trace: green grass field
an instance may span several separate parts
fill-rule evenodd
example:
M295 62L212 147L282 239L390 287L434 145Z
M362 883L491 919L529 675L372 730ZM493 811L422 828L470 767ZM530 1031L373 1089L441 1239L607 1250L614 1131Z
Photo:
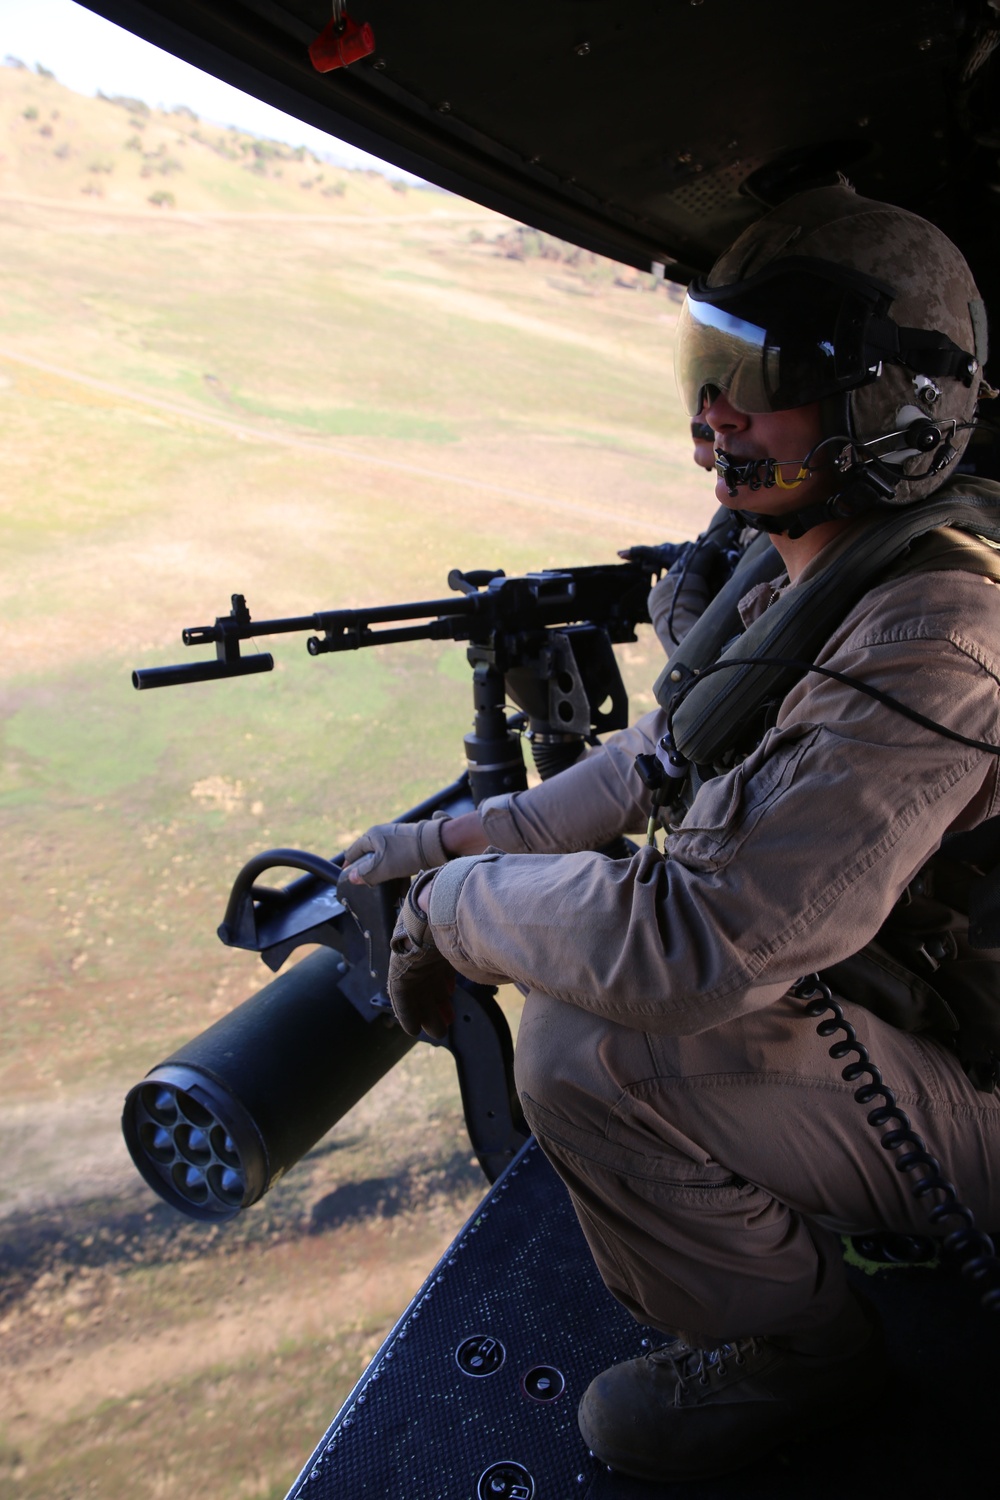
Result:
M418 1047L261 1206L222 1230L190 1225L156 1202L129 1167L116 1127L122 1095L150 1066L269 977L255 959L221 948L214 935L233 876L248 855L278 843L332 853L370 822L398 811L456 775L472 706L461 647L401 648L313 661L299 636L275 640L276 672L223 685L134 694L131 667L183 659L180 627L209 622L239 590L257 618L444 593L450 566L522 568L613 560L617 546L693 535L712 507L707 480L692 467L670 368L677 300L649 279L596 260L509 254L519 239L506 221L454 198L263 151L232 131L78 96L22 69L0 69L0 376L4 566L0 580L0 828L6 873L0 1124L6 1171L0 1194L0 1497L126 1496L281 1496L378 1341L480 1193L447 1056ZM649 635L621 653L635 713L649 707L658 651Z

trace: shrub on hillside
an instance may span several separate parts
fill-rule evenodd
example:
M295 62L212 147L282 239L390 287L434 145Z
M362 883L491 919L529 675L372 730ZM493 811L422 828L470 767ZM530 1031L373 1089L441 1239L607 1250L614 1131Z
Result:
M127 110L132 114L142 117L148 117L151 113L149 105L143 101L129 96L104 94L100 89L96 97Z
M155 153L151 156L147 155L140 170L140 177L147 178L155 174L167 176L184 170L183 163L175 158L164 156L159 153Z
M546 233L520 224L496 236L493 241L497 251L506 258L520 260L539 258L577 267L596 264L598 257L591 252L583 250Z
M171 192L164 190L158 190L149 196L147 201L154 206L165 208L174 208L176 205L175 195Z

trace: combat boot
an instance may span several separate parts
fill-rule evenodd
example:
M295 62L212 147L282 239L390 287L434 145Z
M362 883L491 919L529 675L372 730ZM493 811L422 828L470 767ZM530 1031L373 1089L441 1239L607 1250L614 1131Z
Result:
M678 1339L639 1358L611 1367L595 1378L581 1400L578 1415L580 1431L591 1452L604 1463L628 1475L662 1482L713 1477L755 1461L785 1440L797 1438L869 1409L885 1383L885 1362L881 1330L870 1323L857 1340L833 1352L829 1341L819 1340L813 1353L807 1340L794 1343L750 1336L704 1350Z

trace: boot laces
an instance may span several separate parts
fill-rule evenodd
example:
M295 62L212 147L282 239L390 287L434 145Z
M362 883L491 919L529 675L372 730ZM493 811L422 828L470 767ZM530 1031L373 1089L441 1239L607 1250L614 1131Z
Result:
M727 1341L708 1349L694 1347L682 1340L662 1346L649 1354L650 1363L672 1365L681 1388L694 1380L703 1387L709 1385L713 1375L720 1380L725 1379L731 1370L742 1369L749 1359L763 1351L763 1340L754 1335L737 1340Z

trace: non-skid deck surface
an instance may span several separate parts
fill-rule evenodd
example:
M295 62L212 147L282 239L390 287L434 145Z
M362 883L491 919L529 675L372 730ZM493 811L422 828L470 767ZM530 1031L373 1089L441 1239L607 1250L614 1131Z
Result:
M734 1475L697 1484L652 1487L611 1473L589 1456L576 1428L576 1402L594 1374L609 1364L639 1354L642 1337L663 1338L639 1326L603 1289L565 1192L533 1140L492 1190L402 1317L289 1492L291 1500L356 1500L356 1496L398 1500L637 1500L654 1495L686 1500L738 1497L744 1500L863 1500L875 1495L945 1496L992 1470L1000 1387L998 1353L999 1318L981 1314L970 1291L945 1272L903 1267L871 1276L851 1271L883 1314L893 1371L886 1398L868 1420L789 1447Z

